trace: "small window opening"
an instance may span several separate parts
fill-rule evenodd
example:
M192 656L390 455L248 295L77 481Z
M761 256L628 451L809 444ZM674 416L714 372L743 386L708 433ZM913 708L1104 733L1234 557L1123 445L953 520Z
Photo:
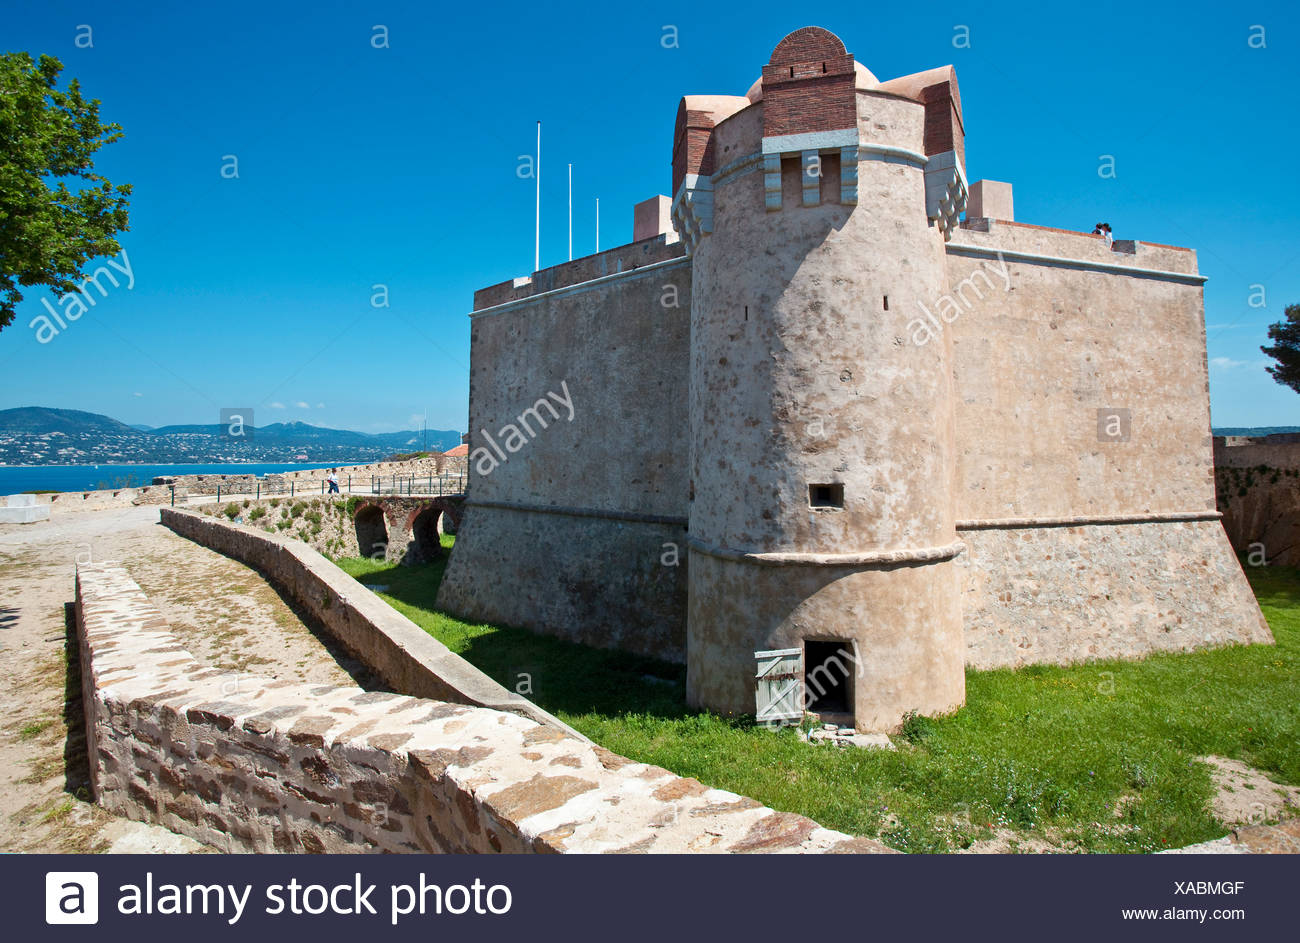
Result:
M886 294L883 298L883 310L888 311L889 309L889 299Z
M850 646L844 641L822 641L806 640L804 655L804 685L807 710L820 715L852 715L852 682L855 672L855 660Z
M813 508L844 509L844 487L842 483L809 484L809 504Z
M744 320L747 321L748 319L748 305L744 306Z

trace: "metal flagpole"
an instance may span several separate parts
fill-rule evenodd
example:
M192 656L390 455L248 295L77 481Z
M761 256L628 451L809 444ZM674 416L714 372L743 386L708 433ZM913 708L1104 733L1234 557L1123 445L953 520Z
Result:
M541 143L541 124L540 119L537 123L537 164L535 168L536 198L535 239L535 258L534 271L540 271L540 165Z
M568 163L568 258L571 262L573 257L572 250L572 164Z
M599 221L599 198L596 198L596 223L595 246L595 251L599 254Z

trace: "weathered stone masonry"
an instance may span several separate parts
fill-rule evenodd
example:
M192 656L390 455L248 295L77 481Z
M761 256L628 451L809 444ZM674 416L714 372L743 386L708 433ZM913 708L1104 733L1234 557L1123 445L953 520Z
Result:
M296 684L202 666L182 648L159 613L121 568L98 563L78 567L76 612L92 782L96 801L117 814L159 824L231 852L874 852L889 851L872 840L850 838L799 816L771 811L754 801L627 759L515 714L344 686Z
M588 642L686 661L688 702L719 712L754 714L756 651L794 651L805 676L829 648L857 653L846 699L858 731L895 730L908 710L939 713L964 704L964 667L1060 663L1271 639L1218 519L1213 486L1202 277L1192 250L1016 222L1010 184L980 180L967 188L963 100L951 65L880 81L830 31L808 26L782 39L746 95L687 95L679 101L672 145L671 233L476 292L471 316L470 471L466 519L440 591L439 606L467 618L504 621ZM564 379L575 403L574 419L547 429L499 469L476 465L484 437Z
M162 522L176 533L251 566L286 593L342 645L398 692L518 713L582 739L581 735L524 697L505 688L453 652L318 553L300 542L239 525L171 508L162 510Z
M1214 444L1218 506L1224 516L1224 527L1235 550L1246 555L1250 565L1300 566L1300 434L1275 434L1262 437L1215 437Z

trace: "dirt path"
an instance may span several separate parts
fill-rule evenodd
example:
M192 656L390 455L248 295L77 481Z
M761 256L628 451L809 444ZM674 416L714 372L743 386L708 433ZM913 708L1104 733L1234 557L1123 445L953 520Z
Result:
M372 687L364 669L328 648L266 582L251 569L179 537L158 523L158 508L134 507L54 516L50 522L0 526L0 715L6 719L0 727L0 851L70 851L177 852L201 850L201 845L162 829L118 819L86 801L88 776L79 718L65 714L65 700L73 697L79 712L78 680L68 672L69 637L65 607L74 597L75 562L120 562L171 623L176 634L197 659L219 667L246 670L265 676L317 683L356 683Z

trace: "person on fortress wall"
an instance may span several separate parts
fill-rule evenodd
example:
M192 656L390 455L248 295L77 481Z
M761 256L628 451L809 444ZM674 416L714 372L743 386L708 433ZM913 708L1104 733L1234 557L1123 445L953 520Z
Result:
M1103 235L1109 249L1113 244L1113 237L1110 224L1098 222L1095 227L1092 234Z
M338 477L335 469L330 469L328 476L327 474L328 489L328 493L333 494L340 493Z

